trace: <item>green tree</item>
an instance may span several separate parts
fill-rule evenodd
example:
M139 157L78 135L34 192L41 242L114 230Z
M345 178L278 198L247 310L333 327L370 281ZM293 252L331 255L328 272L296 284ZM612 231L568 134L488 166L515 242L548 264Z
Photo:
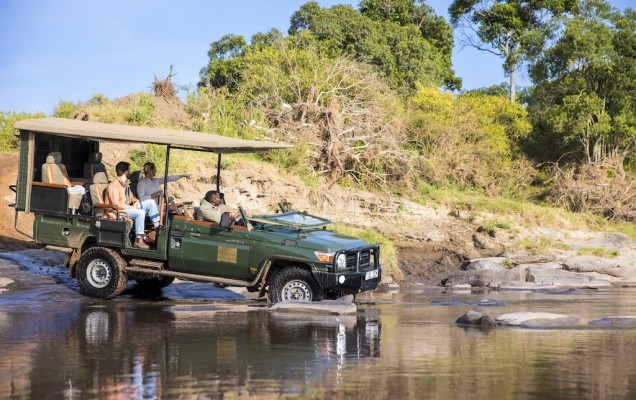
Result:
M573 10L577 6L578 0L454 0L449 9L452 25L461 31L463 44L493 54L504 59L503 69L510 80L510 101L514 101L516 97L516 75L519 67L527 57L535 53L551 35L550 21L554 17Z
M636 87L636 13L630 9L622 13L614 9L605 0L588 0L583 2L578 13L565 21L562 35L531 68L531 77L536 83L529 100L529 109L535 125L535 135L556 145L552 147L574 151L578 160L590 163L596 163L608 157L618 157L623 159L631 154L636 138L636 101L634 94Z
M351 56L358 60L374 65L387 79L390 85L404 95L412 94L415 89L415 82L421 82L428 85L439 86L443 84L451 88L458 88L461 83L452 70L450 58L452 47L452 35L450 26L438 17L434 16L430 9L420 2L416 3L412 0L398 0L394 2L405 10L398 13L383 12L381 2L362 1L360 12L349 6L341 5L334 6L328 9L322 8L315 2L307 3L291 16L290 35L296 35L303 31L308 31L316 38L321 54L331 58L343 55Z
M243 37L239 35L225 35L219 40L212 43L208 55L210 60L207 67L203 68L200 72L200 78L199 87L211 86L216 87L226 87L232 90L239 84L240 80L241 72L244 67L243 56L247 43Z

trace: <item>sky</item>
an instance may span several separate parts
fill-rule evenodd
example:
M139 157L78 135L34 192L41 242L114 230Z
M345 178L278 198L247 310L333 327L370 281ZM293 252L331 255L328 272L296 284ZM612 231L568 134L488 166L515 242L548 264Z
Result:
M167 76L170 65L174 65L173 83L194 89L199 79L199 72L207 63L210 44L226 34L242 35L247 39L257 32L266 32L275 27L286 34L291 15L309 0L104 0L0 0L0 111L8 111L51 114L60 101L88 101L96 92L115 99L134 92L149 91L154 77L162 79ZM486 87L507 81L503 74L500 59L493 55L457 45L457 38L452 60L456 75L463 79L463 89ZM448 19L447 9L453 0L427 0L428 4L440 15ZM317 0L322 7L330 7L335 4L349 4L357 8L358 1L334 0ZM635 6L635 0L609 0L618 9ZM522 72L517 84L528 85L527 76Z

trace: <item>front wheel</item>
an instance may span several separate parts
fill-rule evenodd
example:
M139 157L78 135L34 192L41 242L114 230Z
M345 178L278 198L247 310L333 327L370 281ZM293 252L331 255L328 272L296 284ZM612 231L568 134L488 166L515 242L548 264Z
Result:
M270 280L268 291L268 296L271 303L276 303L282 301L319 301L323 299L323 293L311 272L304 268L298 267L287 267L278 271Z
M111 249L103 247L92 247L82 254L78 260L77 281L82 294L92 297L104 299L110 299L115 297L121 293L126 287L127 279L124 270L126 262L118 253Z

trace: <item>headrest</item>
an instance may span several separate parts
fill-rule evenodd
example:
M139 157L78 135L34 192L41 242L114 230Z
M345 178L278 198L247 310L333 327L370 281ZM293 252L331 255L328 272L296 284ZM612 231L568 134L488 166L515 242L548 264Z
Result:
M141 176L141 171L135 171L131 173L128 178L129 179L131 183L137 183L139 180Z
M62 159L61 153L59 152L51 152L47 155L46 162L47 163L54 164L61 163Z
M100 152L89 153L88 162L91 163L101 163L102 157L102 153Z
M96 172L93 178L93 183L96 184L108 184L109 182L106 173L102 172Z

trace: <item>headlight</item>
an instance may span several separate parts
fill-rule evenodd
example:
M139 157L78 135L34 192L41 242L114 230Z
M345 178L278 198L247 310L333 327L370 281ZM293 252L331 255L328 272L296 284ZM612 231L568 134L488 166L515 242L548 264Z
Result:
M327 253L316 251L314 253L319 260L325 263L332 263L334 259L334 254L336 253L330 252L332 253Z
M336 265L337 269L343 270L341 269L346 269L346 255L341 253L342 254L339 254L336 260Z

